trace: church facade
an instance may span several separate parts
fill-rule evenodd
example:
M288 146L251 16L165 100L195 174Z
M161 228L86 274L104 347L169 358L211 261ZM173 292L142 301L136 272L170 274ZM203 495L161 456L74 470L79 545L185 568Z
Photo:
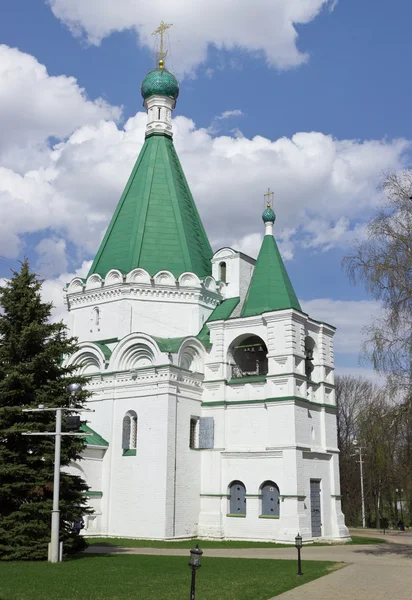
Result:
M88 497L95 514L85 518L87 534L155 539L203 538L293 541L299 531L305 540L348 538L341 510L334 385L333 326L312 319L302 310L282 260L273 233L275 214L270 202L263 214L264 236L257 260L227 246L213 253L173 144L172 117L179 91L178 82L160 60L158 68L146 75L141 89L148 116L145 142L86 279L74 278L65 289L71 333L79 339L79 351L68 359L88 379L90 392L88 422L82 429L89 434L83 460L71 466L72 472L82 475L90 487Z

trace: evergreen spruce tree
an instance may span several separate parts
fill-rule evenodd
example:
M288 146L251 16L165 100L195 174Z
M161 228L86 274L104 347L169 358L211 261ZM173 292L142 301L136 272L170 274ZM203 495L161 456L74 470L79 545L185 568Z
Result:
M3 311L0 315L0 560L37 560L47 558L48 544L50 540L54 466L54 436L22 436L22 432L35 432L54 431L56 413L52 411L23 413L22 408L71 406L72 399L65 389L70 382L85 383L73 375L74 367L62 367L62 357L76 352L76 338L69 338L64 323L50 323L52 304L43 302L40 293L42 284L31 271L26 258L19 272L14 272L12 277L0 290L0 305ZM85 506L84 492L88 489L81 477L70 475L62 470L60 484L60 538L64 544L64 551L69 553L85 547L85 540L74 532L73 524L80 515L90 512ZM77 459L86 443L82 436L62 436L61 459L62 467ZM75 398L76 406L81 406L88 393L82 392ZM67 414L75 414L63 411L63 425Z

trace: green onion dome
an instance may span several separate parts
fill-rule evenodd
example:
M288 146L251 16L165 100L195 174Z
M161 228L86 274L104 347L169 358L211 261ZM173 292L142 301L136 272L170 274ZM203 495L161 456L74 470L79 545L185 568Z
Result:
M274 223L276 219L276 216L272 208L268 205L262 215L262 219L264 223L271 222L273 222Z
M144 99L144 100L153 95L159 95L171 97L176 100L179 94L179 85L174 75L161 66L148 73L144 79L141 86L141 93Z

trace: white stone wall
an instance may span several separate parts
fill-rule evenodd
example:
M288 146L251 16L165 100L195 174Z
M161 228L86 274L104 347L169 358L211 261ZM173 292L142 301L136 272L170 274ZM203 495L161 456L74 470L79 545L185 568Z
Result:
M340 507L339 479L333 382L333 329L295 310L278 311L258 316L210 323L212 347L206 350L195 337L188 337L173 355L162 351L148 333L162 337L179 337L199 332L204 320L221 297L212 277L195 285L190 273L185 281L166 283L167 272L149 281L131 281L147 276L139 271L113 283L118 274L112 273L104 282L93 276L85 283L79 280L69 287L68 300L75 323L74 331L84 336L79 350L71 359L81 372L89 375L89 389L95 393L88 405L96 411L89 416L90 426L110 443L98 465L89 452L82 464L89 485L100 486L103 496L89 500L96 508L96 518L90 524L94 532L106 535L165 539L195 536L293 541L298 531L311 540L310 479L320 479L322 494L322 536L329 539L346 537L347 533ZM231 381L232 345L251 335L257 335L267 344L269 372L262 380ZM189 448L190 417L214 417L214 448L206 450ZM279 519L261 519L260 486L267 480L277 483L281 495ZM138 415L138 438L135 456L123 456L121 440L123 416L132 409ZM247 513L244 518L228 516L228 485L236 479L246 485ZM310 335L315 345L312 381L305 376L305 338ZM105 356L102 348L89 340L122 337L120 342L107 342L112 356ZM242 262L234 253L232 263L239 287L244 276ZM99 324L89 318L97 299L96 285L100 296ZM134 308L141 327L146 333L135 333ZM132 296L138 287L139 300ZM86 329L92 321L92 331Z

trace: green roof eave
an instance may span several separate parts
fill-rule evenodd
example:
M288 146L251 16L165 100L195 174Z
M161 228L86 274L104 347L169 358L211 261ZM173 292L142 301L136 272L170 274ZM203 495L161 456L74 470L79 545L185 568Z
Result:
M199 333L196 337L207 347L211 347L210 338L210 332L208 327L208 323L215 321L224 320L228 320L233 311L240 301L239 296L234 298L229 298L222 301L212 312Z
M156 342L161 352L165 352L174 354L177 353L182 343L186 338L185 337L175 338L163 338L151 336Z
M279 310L292 308L302 312L300 305L285 267L275 240L272 235L265 235L262 244L256 263L245 301L241 313L241 317L260 315L264 313Z
M85 441L87 446L95 446L108 447L109 443L102 437L96 432L83 422L80 427L80 431L87 433L92 433L93 435L84 436Z
M105 344L95 341L97 342L91 342L93 343L100 348L103 353L105 360L110 360L110 359L112 352Z
M104 278L110 269L117 269L126 274L136 267L144 268L151 276L162 270L169 270L177 279L184 271L192 272L202 279L211 274L211 260L213 253L171 138L165 135L156 135L146 139L96 256L88 275L97 273Z

